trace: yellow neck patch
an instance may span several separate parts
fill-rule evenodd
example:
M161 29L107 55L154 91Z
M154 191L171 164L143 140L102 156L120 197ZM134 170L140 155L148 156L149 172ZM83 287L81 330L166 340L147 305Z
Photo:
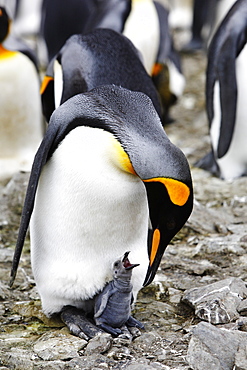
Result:
M160 182L165 185L166 188L168 192L169 196L171 200L175 205L182 206L186 203L188 199L190 194L190 190L188 186L180 181L168 178L151 178L153 179L142 180L145 182Z
M137 175L133 167L128 155L124 150L119 142L115 139L113 141L113 145L114 147L117 160L117 162L120 168L126 172L128 172L132 174Z
M15 56L18 52L14 51L12 51L5 49L1 44L0 46L0 59L5 59L10 58Z

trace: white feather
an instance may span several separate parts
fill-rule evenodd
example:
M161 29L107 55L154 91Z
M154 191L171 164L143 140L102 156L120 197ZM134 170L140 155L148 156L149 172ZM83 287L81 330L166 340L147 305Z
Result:
M160 41L159 21L155 6L151 0L133 0L131 12L125 23L123 34L130 39L135 46L140 52L143 59L143 63L148 73L151 74L153 66L156 60Z
M39 80L37 72L32 62L24 55L20 53L16 53L9 57L0 58L0 81L1 85L0 102L0 179L9 177L19 170L30 171L34 156L42 137L42 121L41 102L39 92Z
M148 208L145 188L141 180L136 176L123 171L117 160L116 152L113 135L103 130L86 127L78 127L67 135L44 168L41 176L36 198L34 211L31 222L31 247L32 265L36 284L42 300L43 310L47 315L60 311L63 306L68 304L85 308L85 301L94 296L112 276L112 263L129 250L131 263L141 263L133 272L134 295L136 296L143 283L148 263L147 248Z

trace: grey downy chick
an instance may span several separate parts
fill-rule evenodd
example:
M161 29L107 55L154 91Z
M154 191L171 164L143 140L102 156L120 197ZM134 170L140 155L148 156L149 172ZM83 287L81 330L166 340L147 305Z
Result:
M121 327L125 325L128 327L136 327L140 329L144 329L144 325L131 316L131 303L133 302L132 285L131 281L132 271L133 267L139 266L139 264L131 264L128 258L129 252L126 252L123 258L116 261L113 266L113 280L108 283L95 299L94 318L96 325L105 331L115 336L117 336L122 333Z

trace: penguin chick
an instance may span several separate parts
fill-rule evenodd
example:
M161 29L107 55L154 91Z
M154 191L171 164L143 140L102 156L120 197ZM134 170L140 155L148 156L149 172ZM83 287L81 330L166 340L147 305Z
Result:
M140 265L138 264L131 264L128 258L130 252L126 252L123 258L116 261L113 266L113 280L107 284L99 295L98 294L95 301L94 316L96 325L114 336L117 336L122 333L121 327L125 325L142 329L144 329L144 325L131 316L131 304L133 300L131 277L133 268Z

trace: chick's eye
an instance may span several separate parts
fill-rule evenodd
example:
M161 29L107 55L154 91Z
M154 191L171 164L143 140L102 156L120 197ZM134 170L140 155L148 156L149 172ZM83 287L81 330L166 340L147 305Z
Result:
M114 267L118 267L119 265L119 263L117 261L114 265Z

